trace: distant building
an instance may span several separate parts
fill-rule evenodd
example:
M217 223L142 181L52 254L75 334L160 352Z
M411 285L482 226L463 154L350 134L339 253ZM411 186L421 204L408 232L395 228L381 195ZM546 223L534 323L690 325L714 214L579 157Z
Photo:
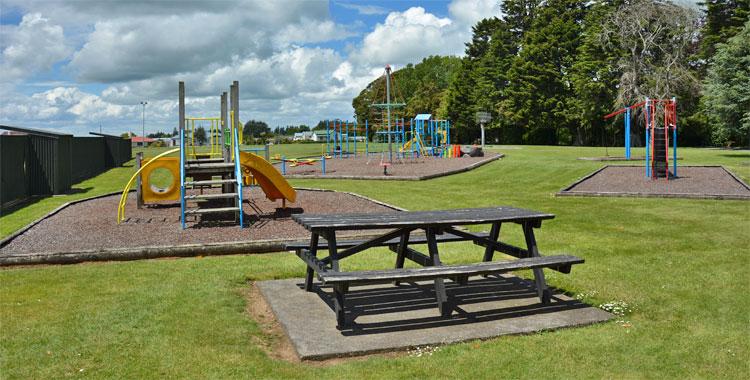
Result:
M295 133L293 137L293 141L317 141L315 133L311 132L307 131L309 132L299 132Z
M152 143L157 140L155 139L146 137L136 136L132 136L131 138L131 142L132 146L137 147L142 147Z

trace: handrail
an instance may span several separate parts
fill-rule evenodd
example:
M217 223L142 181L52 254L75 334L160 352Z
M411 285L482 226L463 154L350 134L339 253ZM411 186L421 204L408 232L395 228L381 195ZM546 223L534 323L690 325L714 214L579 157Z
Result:
M181 219L181 225L182 229L186 229L185 214L185 210L186 206L185 199L185 161L184 138L184 129L180 129L180 191Z
M136 179L136 178L141 172L145 168L149 165L153 163L158 159L164 156L175 152L180 150L182 148L175 148L162 153L149 160L147 163L140 167L130 179L126 185L121 196L120 200L118 204L118 209L117 222L119 225L124 218L125 214L125 206L127 198L127 195Z

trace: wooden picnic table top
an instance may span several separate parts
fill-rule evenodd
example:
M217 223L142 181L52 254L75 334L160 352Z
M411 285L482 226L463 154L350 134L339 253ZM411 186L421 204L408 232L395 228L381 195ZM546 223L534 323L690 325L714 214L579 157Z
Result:
M310 231L323 230L353 230L403 228L441 227L462 225L483 224L498 222L518 222L537 221L555 218L554 214L540 212L526 209L504 206L497 207L453 209L449 210L419 211L408 211L393 213L350 214L300 214L292 215L292 219Z

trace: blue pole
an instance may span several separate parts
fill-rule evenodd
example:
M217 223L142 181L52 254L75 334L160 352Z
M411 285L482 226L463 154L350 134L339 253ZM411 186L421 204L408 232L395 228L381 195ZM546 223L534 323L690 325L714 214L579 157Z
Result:
M325 175L326 173L326 160L325 155L321 157L322 169L322 174Z
M446 135L447 139L446 144L449 145L451 144L450 137L450 123L447 119L446 122L446 127L447 125Z
M357 126L356 119L353 123L354 137L354 155L356 158L357 152Z
M350 151L350 146L349 127L349 122L348 120L344 122L345 124L345 129L346 133L345 134L346 140L346 144L347 158L348 158Z
M282 175L286 175L286 161L285 156L282 156Z
M238 196L239 218L240 227L244 229L243 211L242 206L243 208L243 180L241 171L239 163L240 157L238 133L238 129L236 127L234 130L234 157L235 173Z
M326 153L330 155L330 131L329 133L330 125L330 120L326 120Z
M625 152L626 160L630 160L631 156L630 141L630 126L631 128L630 119L630 111L631 113L630 107L626 107L625 118Z

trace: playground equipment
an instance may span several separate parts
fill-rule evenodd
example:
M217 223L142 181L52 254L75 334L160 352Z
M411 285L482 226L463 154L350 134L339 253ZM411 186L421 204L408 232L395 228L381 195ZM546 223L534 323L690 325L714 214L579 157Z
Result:
M625 143L625 159L630 161L631 155L630 147L631 123L631 112L641 107L644 118L646 149L645 165L646 177L655 178L664 178L669 179L669 131L672 130L672 161L673 167L671 175L677 177L677 128L676 97L669 99L649 99L624 108L604 116L605 120L624 113ZM664 116L661 126L656 115L660 110Z
M431 114L420 114L412 119L394 119L389 130L375 124L374 141L382 145L389 141L397 145L398 149L395 153L397 158L410 158L422 156L454 157L450 148L450 121L433 119ZM337 120L326 120L326 141L324 153L329 158L344 158L361 153L358 147L364 145L364 154L377 153L372 151L369 140L370 126L369 120L365 120L364 128L359 127L357 122ZM393 153L389 151L389 163Z
M143 164L130 179L123 191L118 208L117 223L124 221L127 195L137 178L141 178L138 196L145 202L171 201L180 200L182 229L186 228L186 216L200 216L206 214L234 214L237 222L244 228L243 197L243 187L255 184L261 187L267 198L273 201L282 200L282 207L286 207L286 201L296 202L296 192L283 177L267 160L256 154L240 150L241 132L242 125L236 117L239 107L239 83L235 80L230 87L229 102L226 91L221 96L221 118L185 118L185 95L184 82L179 82L180 148L170 150L147 160L143 160ZM188 142L194 137L195 121L211 121L211 152L217 147L221 148L219 157L203 154L195 151L195 145ZM160 168L167 169L174 179L166 189L157 189L150 184L150 173ZM221 188L221 192L202 193L204 188L211 188L217 186ZM179 158L165 156L179 151ZM264 149L247 149L254 151L264 150L268 158L268 147ZM189 192L196 189L200 190L199 194Z
M358 126L357 122L345 120L336 119L334 120L326 120L326 138L325 151L327 156L340 158L347 157L352 153L355 157L359 151L356 143L360 142L361 147L363 142L365 149L364 151L365 155L369 154L369 126L366 119L364 128Z
M222 147L220 127L221 122L221 118L213 117L185 117L186 124L185 128L187 137L186 142L187 156L193 159L198 158L214 158L222 156ZM198 152L196 149L196 122L199 128L204 126L204 122L208 124L208 129L204 129L208 135L208 152Z

